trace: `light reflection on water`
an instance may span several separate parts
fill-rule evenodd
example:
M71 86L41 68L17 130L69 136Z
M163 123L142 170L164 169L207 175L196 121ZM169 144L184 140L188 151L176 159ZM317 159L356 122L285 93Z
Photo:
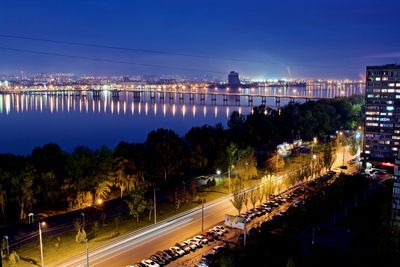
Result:
M97 97L90 91L81 93L74 91L69 92L37 93L0 93L0 152L29 153L33 147L50 142L59 143L65 150L71 150L78 145L86 145L93 148L103 145L114 146L120 141L139 142L144 141L149 131L159 128L169 128L182 135L193 126L222 123L225 127L228 118L233 111L237 111L242 114L248 114L254 106L262 104L262 99L254 96L251 103L248 96L241 96L238 101L237 96L229 96L224 98L220 96L214 97L207 95L194 94L192 98L188 94L168 93L161 97L160 93L153 94L146 92L136 96L131 92L120 92L118 96L109 91L102 91ZM306 88L262 88L241 90L242 93L284 95L330 97L363 93L362 88L347 87L349 88L316 88L312 89ZM275 98L267 98L265 104L271 107L276 107ZM281 99L280 106L288 103L290 99ZM306 101L298 98L296 101L301 102Z

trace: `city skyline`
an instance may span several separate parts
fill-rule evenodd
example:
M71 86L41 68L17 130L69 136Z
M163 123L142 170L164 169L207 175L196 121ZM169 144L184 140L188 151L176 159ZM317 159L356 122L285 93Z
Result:
M396 49L400 38L392 34L390 26L400 22L395 12L400 3L389 1L384 7L373 1L316 1L312 0L305 3L290 1L283 3L264 3L253 1L243 4L239 1L225 1L200 3L183 1L166 2L160 1L149 1L145 3L132 3L121 1L119 5L105 1L73 1L52 3L48 0L33 4L29 1L4 1L1 6L6 10L15 10L19 12L5 12L0 19L0 50L3 59L0 63L0 73L4 74L48 72L73 72L79 74L110 75L152 74L161 75L178 75L195 78L203 77L223 79L229 70L236 70L244 77L255 79L289 78L324 79L342 78L365 80L365 66L397 62L400 54ZM364 38L378 34L380 38Z

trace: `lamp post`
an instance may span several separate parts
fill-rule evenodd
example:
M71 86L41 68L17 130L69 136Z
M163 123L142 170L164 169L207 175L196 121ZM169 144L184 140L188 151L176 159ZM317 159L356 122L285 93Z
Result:
M312 157L312 163L311 161L312 165L312 180L314 177L314 164L316 163L314 163L317 157L317 155L313 154Z
M85 241L86 245L86 266L89 267L89 259L88 244L88 240L86 237Z
M35 223L34 222L34 212L33 214L32 212L28 214L28 220L29 224Z
M202 216L201 225L201 231L203 234L204 230L204 199L202 199L201 215Z
M341 130L339 133L341 141L342 141L343 156L342 159L342 165L344 165L345 161L345 149L344 140L343 133Z
M42 233L42 226L44 226L47 224L44 222L40 222L38 223L39 233L40 248L41 256L41 267L44 267L44 257L43 250Z
M9 243L8 236L6 235L2 237L4 238L3 239L6 244L7 255L9 255Z

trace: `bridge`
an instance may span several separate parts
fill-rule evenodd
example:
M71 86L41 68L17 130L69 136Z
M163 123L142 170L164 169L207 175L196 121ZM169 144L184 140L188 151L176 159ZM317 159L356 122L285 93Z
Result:
M276 108L280 108L282 99L288 100L289 103L293 103L297 100L303 101L307 101L323 99L329 99L333 98L321 95L313 95L312 92L308 95L285 94L250 92L253 90L243 90L240 92L233 92L210 89L182 90L160 89L113 89L111 90L106 90L111 93L112 100L117 101L120 99L120 95L122 94L126 97L133 96L133 100L138 102L145 98L150 99L151 102L156 102L157 100L163 103L168 100L171 103L177 100L181 103L188 101L192 104L197 100L199 100L201 104L205 104L206 99L211 100L211 105L217 105L217 103L222 103L227 106L230 101L235 103L238 106L245 104L251 107L257 98L257 102L263 105L267 105L267 99L274 99ZM100 99L101 95L105 90L100 89L89 89L85 90L67 89L27 89L23 90L6 90L0 91L0 94L12 94L35 95L52 95L73 97L80 98L87 98L89 93L95 99ZM339 96L342 94L334 94L334 96Z

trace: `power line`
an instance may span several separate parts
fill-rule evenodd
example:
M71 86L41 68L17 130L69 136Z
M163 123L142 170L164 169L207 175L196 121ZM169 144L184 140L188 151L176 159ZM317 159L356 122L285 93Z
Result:
M182 53L171 52L159 50L155 50L138 48L134 48L115 46L98 44L90 43L76 42L59 40L40 38L26 36L14 35L0 34L0 37L5 38L17 39L26 40L37 41L51 43L70 45L79 46L101 48L126 51L143 53L158 54L172 56L191 57L195 58L199 58L213 60L219 60L232 61L263 64L266 62L248 60L235 58L229 58L201 55Z
M35 41L76 46L91 47L124 51L128 51L140 53L158 54L162 55L173 56L188 57L205 59L210 60L219 60L239 62L249 63L253 63L267 65L274 65L272 66L280 65L286 67L293 67L316 68L343 68L343 66L335 65L325 65L311 64L289 63L279 63L268 61L256 61L237 58L229 58L210 56L194 54L172 52L157 50L138 48L123 47L117 46L98 44L92 43L78 42L59 40L18 35L2 34L0 32L0 38L14 39ZM348 65L348 69L354 69L349 66Z
M111 63L122 64L140 66L144 67L161 68L179 70L183 71L200 72L204 72L220 74L225 74L225 72L218 71L214 70L199 69L195 68L189 68L169 66L153 64L136 63L134 62L116 60L110 59L90 57L64 54L49 52L39 51L26 49L22 49L7 47L0 46L0 50L4 50L18 52L40 55L59 57L76 59L93 61Z

